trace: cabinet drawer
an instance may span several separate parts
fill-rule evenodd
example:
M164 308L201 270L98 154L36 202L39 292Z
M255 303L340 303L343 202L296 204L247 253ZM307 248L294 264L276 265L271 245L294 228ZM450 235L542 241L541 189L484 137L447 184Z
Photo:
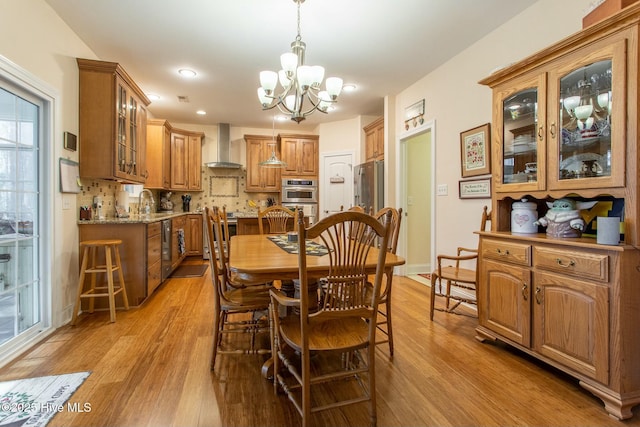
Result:
M153 264L161 259L161 236L159 233L158 235L148 238L147 243L147 265L149 266Z
M520 265L529 266L531 265L531 245L522 243L509 242L501 240L483 239L481 246L481 255L484 257L508 262Z
M161 222L156 222L149 224L147 227L147 236L148 238L156 235L160 235L161 231Z
M179 216L181 217L173 218L172 221L172 227L175 229L173 230L180 228L184 228L186 224L186 216Z
M536 247L534 250L534 266L538 268L575 276L594 279L601 281L608 282L609 278L609 255L601 253L571 252L571 251L542 247Z

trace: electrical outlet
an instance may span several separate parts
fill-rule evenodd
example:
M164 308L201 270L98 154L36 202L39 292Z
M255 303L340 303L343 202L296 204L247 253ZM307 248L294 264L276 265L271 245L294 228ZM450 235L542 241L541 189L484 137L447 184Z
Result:
M444 196L448 195L448 185L446 184L441 184L437 185L437 195L440 196Z

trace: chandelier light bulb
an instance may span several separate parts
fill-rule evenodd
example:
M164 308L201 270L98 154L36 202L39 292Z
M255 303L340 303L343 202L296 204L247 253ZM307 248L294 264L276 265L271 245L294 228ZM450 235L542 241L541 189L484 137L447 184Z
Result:
M259 100L263 108L267 107L271 104L272 98L268 97L265 90L261 87L260 86L257 90Z
M282 69L290 75L294 75L295 72L298 65L298 56L294 53L288 52L281 55L281 63Z
M332 100L337 99L342 89L343 81L341 78L335 77L330 77L326 79L326 89L330 96Z
M564 99L563 102L565 108L567 112L571 115L573 110L580 104L580 96L575 95L577 96L571 96Z
M262 87L267 95L270 95L274 90L276 86L278 79L278 74L272 71L261 71L260 74L260 82Z

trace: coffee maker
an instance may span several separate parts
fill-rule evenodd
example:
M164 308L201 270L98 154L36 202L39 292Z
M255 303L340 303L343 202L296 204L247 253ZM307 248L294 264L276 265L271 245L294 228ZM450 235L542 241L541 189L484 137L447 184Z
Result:
M160 202L158 206L158 212L173 212L173 203L170 199L172 192L168 191L161 191L159 194L160 198Z

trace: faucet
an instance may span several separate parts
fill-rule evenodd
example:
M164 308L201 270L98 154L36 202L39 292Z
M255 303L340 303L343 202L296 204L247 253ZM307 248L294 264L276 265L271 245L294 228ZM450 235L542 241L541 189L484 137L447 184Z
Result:
M145 209L143 213L142 201L144 197L143 196L144 193L148 193L151 205L155 205L155 201L152 194L151 190L145 188L144 187L139 194L138 209L138 213L141 214L147 214L151 213L151 208L148 203L146 208Z

